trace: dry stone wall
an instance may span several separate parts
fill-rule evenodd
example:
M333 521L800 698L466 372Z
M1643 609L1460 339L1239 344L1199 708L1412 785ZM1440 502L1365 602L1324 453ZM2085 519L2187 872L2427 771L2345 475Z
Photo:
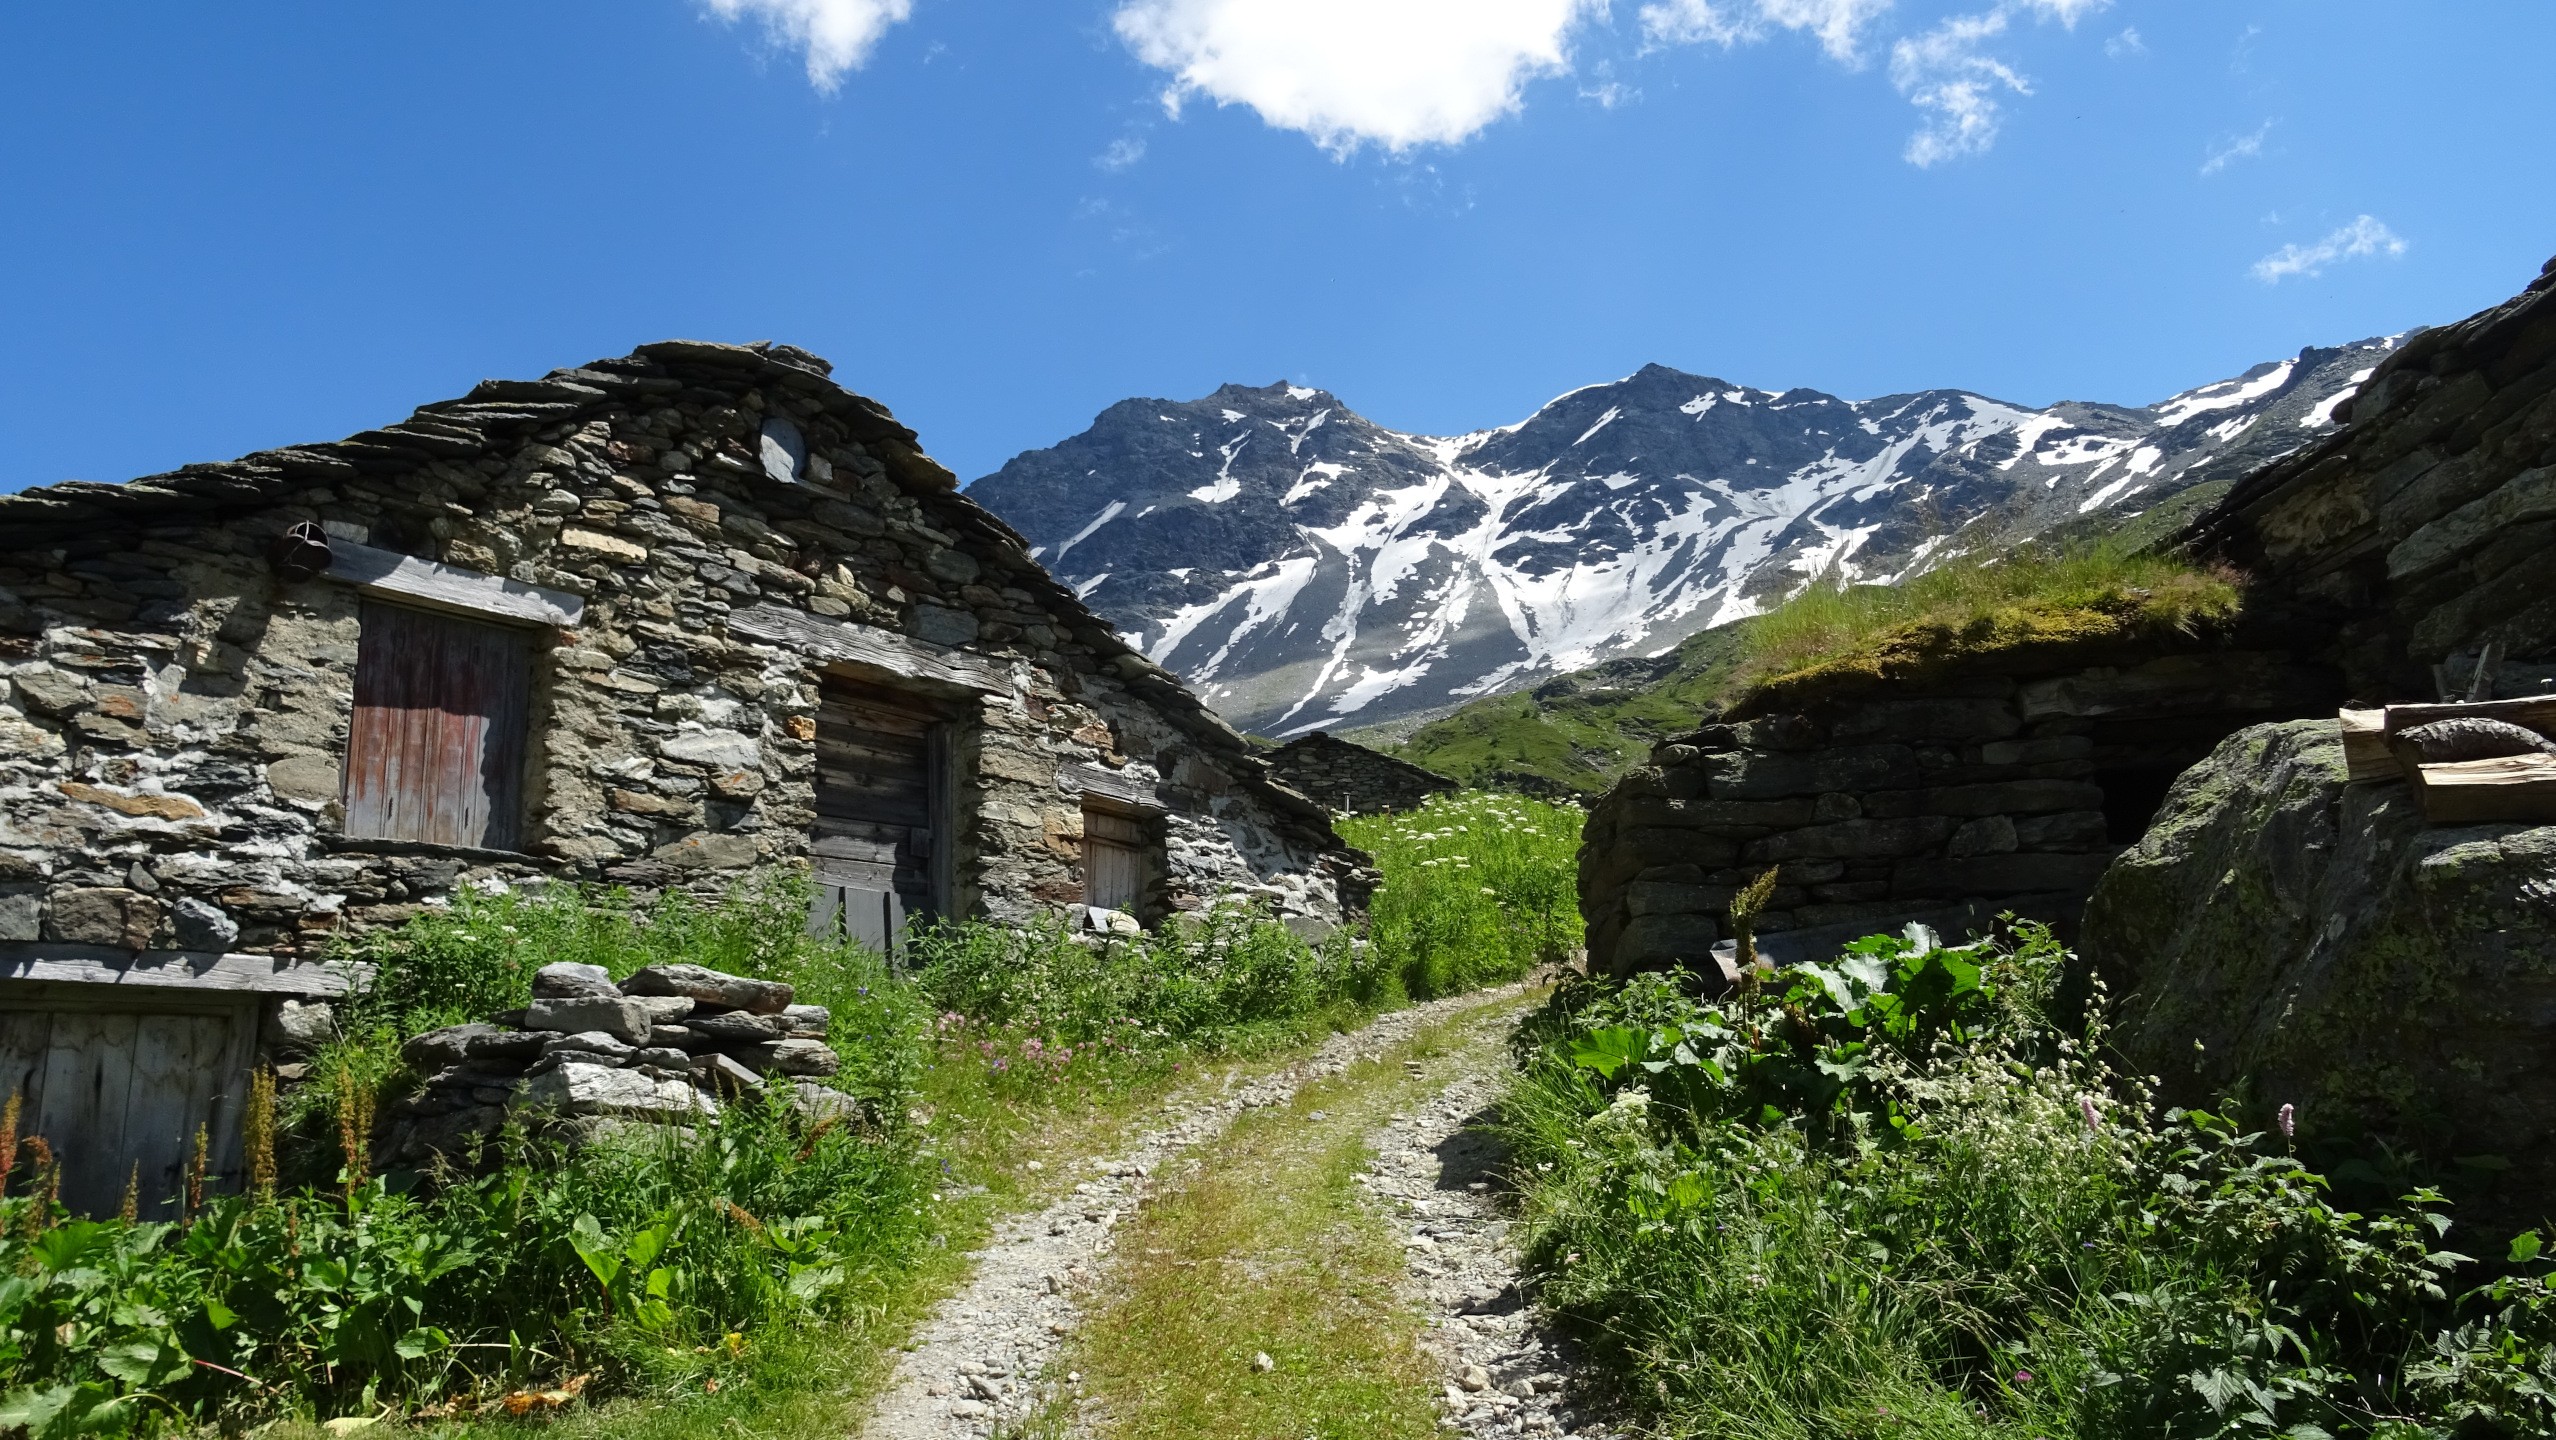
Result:
M1091 773L1166 810L1161 909L1194 909L1238 893L1317 926L1358 908L1371 877L1313 804L1271 781L1248 744L1043 572L1017 535L964 497L885 410L832 384L824 362L788 348L670 342L531 382L493 382L378 431L118 485L72 483L0 499L0 943L312 954L339 928L396 921L464 885L548 879L717 888L750 869L804 856L812 822L821 657L742 621L749 610L886 638L910 654L962 656L994 683L959 697L957 909L1010 921L1079 898L1080 792ZM341 802L363 596L338 580L278 572L279 540L295 524L318 525L329 542L419 557L582 600L578 623L537 633L522 841L509 852L350 840Z
M1724 916L1739 886L1775 866L1778 886L1756 930L1769 959L1817 958L1846 939L1919 921L1950 935L1986 930L2006 910L2071 931L2099 877L2163 797L2174 775L2247 717L2309 713L2332 698L2327 677L2276 652L2223 650L2201 654L2036 656L2007 674L1985 667L1908 686L1878 681L1810 707L1716 723L1661 744L1591 811L1578 877L1593 967L1620 973L1682 965L1712 975L1715 950L1730 951Z
M2256 578L2262 602L2288 606L2332 632L2324 654L2344 673L2352 697L2369 704L2436 699L2445 679L2465 695L2489 646L2498 664L2488 694L2515 696L2556 689L2556 592L2548 558L2556 553L2556 259L2516 298L2456 324L2417 332L2380 366L2343 411L2349 423L2335 435L2247 478L2186 537L2200 552L2230 561Z

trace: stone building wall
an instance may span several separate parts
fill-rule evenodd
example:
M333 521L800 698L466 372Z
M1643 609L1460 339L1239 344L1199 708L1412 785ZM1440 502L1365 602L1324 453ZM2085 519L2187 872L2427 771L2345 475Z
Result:
M1290 742L1267 756L1275 776L1293 789L1340 813L1363 814L1416 808L1432 794L1450 793L1460 788L1452 779L1369 748L1318 731Z
M309 956L338 928L395 921L466 883L546 878L716 888L752 868L803 857L812 825L819 674L851 653L917 670L991 676L978 688L941 686L958 719L957 910L1011 920L1078 898L1082 795L1095 784L1163 811L1162 909L1194 909L1239 892L1315 926L1357 909L1371 877L1313 804L1272 782L1248 744L1045 574L1017 535L964 496L884 409L831 383L825 362L787 348L669 342L532 382L493 382L378 431L116 485L70 483L0 501L0 942ZM575 625L536 632L522 840L512 853L346 839L341 796L363 592L337 579L278 573L279 537L301 521L320 525L330 544L434 560L582 606ZM802 631L841 638L840 651L794 639Z
M2457 324L2417 332L2381 365L2338 415L2349 422L2335 435L2247 478L2185 537L2198 552L2227 560L2255 577L2262 603L2287 606L2332 632L2324 655L2343 672L2352 697L2370 704L2435 699L2441 677L2464 691L2488 645L2498 655L2501 695L2539 694L2556 685L2556 589L2548 558L2556 553L2556 259L2520 295Z
M2216 650L2164 655L2121 646L2021 657L1911 684L1876 680L1809 705L1735 718L1665 742L1591 811L1578 876L1593 968L1620 973L1682 965L1706 971L1715 948L1730 949L1724 915L1737 888L1773 865L1780 873L1769 911L1759 920L1760 949L1772 959L1816 958L1845 940L1919 920L1950 936L1983 930L2007 910L2070 931L2111 858L2136 837L2175 776L2227 732L2253 719L2309 713L2333 702L2329 677L2274 650Z

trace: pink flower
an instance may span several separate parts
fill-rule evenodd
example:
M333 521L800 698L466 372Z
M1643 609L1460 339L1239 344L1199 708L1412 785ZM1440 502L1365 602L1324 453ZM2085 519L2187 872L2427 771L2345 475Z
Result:
M2102 1127L2100 1113L2092 1097L2081 1096L2080 1101L2081 1116L2090 1132L2100 1131Z
M2280 1108L2278 1114L2278 1126L2285 1139L2294 1137L2295 1127L2295 1105L2285 1102Z

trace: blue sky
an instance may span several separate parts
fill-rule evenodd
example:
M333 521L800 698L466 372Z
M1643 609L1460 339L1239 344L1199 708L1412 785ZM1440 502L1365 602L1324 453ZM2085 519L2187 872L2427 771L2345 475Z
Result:
M1385 425L1446 434L1516 420L1553 394L1657 361L1767 388L1806 384L1852 397L1952 385L2034 405L2063 397L2142 403L2301 347L2455 319L2517 290L2556 247L2556 4L2316 0L587 0L189 4L99 2L0 12L0 490L68 478L114 479L381 424L489 376L533 375L668 336L788 340L834 358L839 379L886 402L965 478L1076 431L1126 395L1199 396L1223 381L1314 383Z

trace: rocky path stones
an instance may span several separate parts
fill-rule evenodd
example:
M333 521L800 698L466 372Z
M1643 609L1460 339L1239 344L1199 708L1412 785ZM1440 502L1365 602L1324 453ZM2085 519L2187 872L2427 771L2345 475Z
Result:
M971 1440L1013 1428L1041 1411L1048 1399L1071 1395L1075 1376L1049 1374L1062 1337L1072 1331L1081 1299L1101 1280L1118 1223L1149 1201L1156 1179L1185 1153L1217 1137L1244 1110L1285 1104L1304 1083L1345 1071L1353 1058L1397 1044L1428 1024L1515 990L1454 997L1394 1012L1351 1034L1333 1036L1312 1055L1278 1072L1246 1082L1233 1077L1185 1091L1166 1104L1157 1125L1116 1156L1086 1162L1086 1176L1044 1209L1003 1221L978 1255L969 1286L943 1303L916 1333L862 1434L868 1440ZM1485 1076L1480 1093L1486 1100L1497 1077Z
M1423 1343L1443 1364L1441 1432L1468 1437L1555 1436L1613 1437L1622 1433L1608 1421L1601 1393L1586 1383L1590 1372L1571 1344L1539 1324L1518 1287L1519 1263L1511 1219L1500 1197L1503 1151L1497 1141L1475 1128L1501 1093L1501 1073L1477 1066L1466 1070L1425 1104L1396 1118L1371 1139L1377 1157L1367 1172L1366 1185L1376 1202L1396 1216L1406 1236L1406 1295L1429 1319Z

